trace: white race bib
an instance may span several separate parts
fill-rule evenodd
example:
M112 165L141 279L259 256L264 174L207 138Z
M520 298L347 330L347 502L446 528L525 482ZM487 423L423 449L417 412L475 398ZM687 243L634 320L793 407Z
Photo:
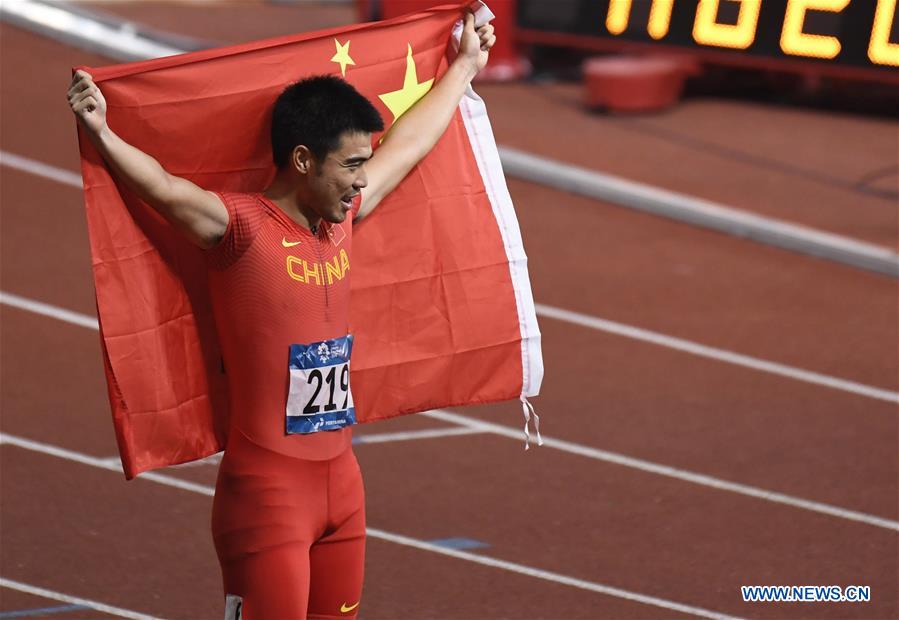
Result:
M286 434L305 434L322 431L334 430L356 423L355 412L350 385L350 360L353 338L351 334L345 337L307 344L291 344L289 358L289 391L286 409Z

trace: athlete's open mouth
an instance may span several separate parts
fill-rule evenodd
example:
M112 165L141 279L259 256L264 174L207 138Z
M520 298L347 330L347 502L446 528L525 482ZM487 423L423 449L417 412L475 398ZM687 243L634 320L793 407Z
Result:
M346 210L350 210L352 207L352 202L357 194L352 195L343 197L340 201L341 205Z

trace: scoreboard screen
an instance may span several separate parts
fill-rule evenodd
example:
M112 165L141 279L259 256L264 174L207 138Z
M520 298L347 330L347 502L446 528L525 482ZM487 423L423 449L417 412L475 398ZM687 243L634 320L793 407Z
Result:
M899 83L899 21L897 17L897 0L518 0L516 38L523 42L602 50L636 48L679 49L724 64L762 65L789 70L826 74L840 74Z

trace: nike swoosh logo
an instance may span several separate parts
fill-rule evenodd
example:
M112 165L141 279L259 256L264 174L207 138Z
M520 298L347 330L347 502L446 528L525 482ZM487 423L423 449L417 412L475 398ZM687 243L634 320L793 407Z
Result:
M283 247L292 247L301 243L300 241L290 242L287 241L286 238L282 238L282 243Z
M359 603L358 601L357 603L351 606L347 607L345 603L341 605L341 611L342 613L346 613L351 611L358 607Z

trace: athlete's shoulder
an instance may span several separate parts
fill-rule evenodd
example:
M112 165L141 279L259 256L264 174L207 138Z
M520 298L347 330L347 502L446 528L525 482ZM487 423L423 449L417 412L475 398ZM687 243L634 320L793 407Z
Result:
M267 217L269 208L261 193L241 192L219 192L218 194L225 205L229 215L232 225L237 226L240 230L234 231L241 233L254 232L263 222Z
M232 206L237 209L246 210L259 210L263 209L263 202L261 193L224 191L218 191L217 194L227 206Z
M268 217L264 203L259 193L237 192L216 192L228 211L228 222L224 234L217 244L207 251L207 255L210 259L210 264L223 268L231 265L245 252Z

